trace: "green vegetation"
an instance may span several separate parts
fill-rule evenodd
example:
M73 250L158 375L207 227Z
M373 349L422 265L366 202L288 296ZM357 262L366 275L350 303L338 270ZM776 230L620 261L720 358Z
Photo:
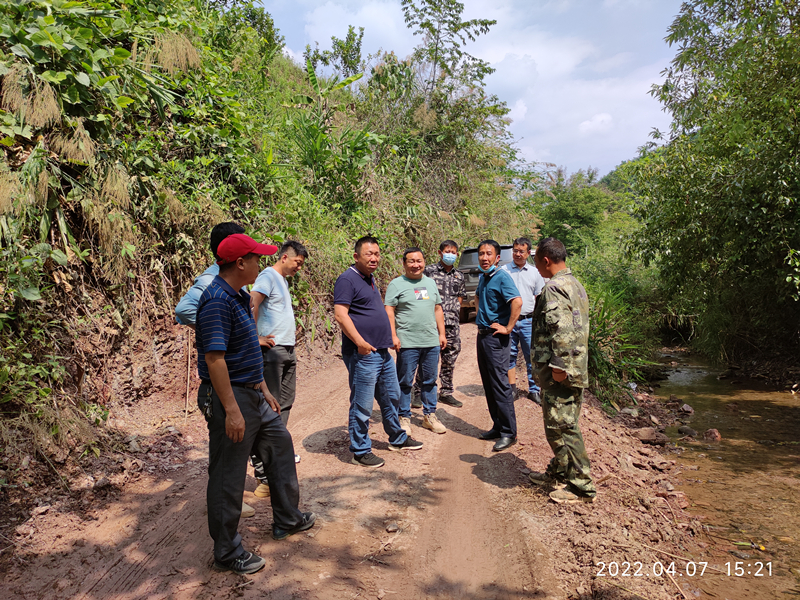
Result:
M0 400L5 416L3 432L32 430L39 440L53 434L67 445L94 447L85 424L103 422L109 392L103 367L111 354L148 337L151 319L170 314L176 300L211 260L206 241L213 223L237 219L258 239L302 239L313 256L295 287L301 340L330 342L333 332L328 312L333 279L350 262L352 240L368 232L383 240L385 257L379 276L385 281L397 272L402 247L416 244L431 253L445 236L470 244L490 234L504 240L535 227L535 218L515 201L520 186L530 186L537 172L519 163L507 132L506 105L483 91L482 80L489 69L464 52L462 43L487 30L491 22L462 22L463 5L447 0L406 5L411 25L423 31L434 22L439 36L405 62L390 53L362 62L359 35L353 28L327 52L310 52L311 68L300 67L282 55L283 40L272 18L262 8L246 2L13 0L0 5L0 234L3 244L0 266ZM338 75L328 80L313 69L314 61L333 67Z
M352 26L326 50L307 48L303 66L285 58L279 28L261 6L237 0L119 1L13 0L0 4L0 400L5 417L0 436L31 431L42 449L52 442L97 451L90 425L104 422L111 393L103 375L108 356L147 338L153 319L169 316L176 300L211 260L206 241L213 223L237 219L257 239L304 241L312 255L302 276L293 281L301 341L330 344L334 333L329 311L333 279L350 263L352 240L368 232L381 239L385 258L378 276L385 282L398 272L401 249L414 244L433 256L440 240L449 236L469 245L489 236L505 242L520 235L555 235L567 243L571 264L592 297L592 372L597 392L607 399L641 373L659 319L691 325L701 348L716 355L738 356L764 346L797 344L800 243L798 228L798 36L795 4L744 0L727 3L696 0L685 4L667 38L680 48L663 86L654 91L674 116L674 126L666 142L600 180L592 170L571 174L521 162L509 133L506 105L483 88L491 66L467 53L469 42L490 32L493 20L463 20L464 5L454 0L402 0L406 23L421 40L413 55L403 60L390 52L362 58L362 30ZM792 327L774 328L779 316Z
M694 334L693 343L712 357L731 360L747 359L766 351L797 352L800 335L800 305L798 301L800 233L800 169L798 107L800 103L800 25L797 1L737 0L729 2L693 0L684 4L666 39L679 49L662 85L652 91L674 118L670 134L656 134L665 144L651 147L642 158L621 169L637 197L636 215L643 225L631 247L645 261L657 266L666 297L670 299L672 322Z
M579 171L568 176L562 168L549 175L547 188L533 193L522 202L531 212L541 217L541 236L552 236L564 241L568 251L568 264L587 289L590 300L590 368L593 392L603 401L609 401L620 393L620 383L641 380L644 368L651 364L650 360L657 332L655 327L660 308L656 291L657 283L654 269L647 268L625 252L627 241L638 232L640 225L633 217L632 197L616 170L599 181L595 170Z

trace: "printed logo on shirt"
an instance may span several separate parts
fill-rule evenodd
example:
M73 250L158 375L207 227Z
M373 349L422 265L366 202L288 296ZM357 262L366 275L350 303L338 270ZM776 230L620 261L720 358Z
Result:
M414 288L415 299L418 300L428 300L429 296L427 288Z

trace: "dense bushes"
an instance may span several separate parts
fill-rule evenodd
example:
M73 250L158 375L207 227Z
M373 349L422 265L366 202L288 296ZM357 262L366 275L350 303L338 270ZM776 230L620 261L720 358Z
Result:
M637 197L636 215L644 225L636 238L636 250L643 259L658 266L665 292L674 304L676 314L692 319L698 347L714 358L737 360L767 351L796 352L800 344L797 253L800 248L800 215L797 208L800 195L800 132L797 109L800 98L800 40L797 2L776 2L769 0L718 2L695 0L683 4L666 40L679 48L662 84L652 91L674 118L670 132L656 135L666 143L651 149L624 169Z
M244 2L128 0L73 2L37 0L0 4L0 287L0 397L7 417L42 425L51 432L73 429L78 412L67 418L61 406L79 406L95 420L107 398L98 376L107 356L144 331L150 317L169 314L176 299L208 263L207 235L214 222L239 219L256 238L301 239L312 253L295 290L300 337L330 339L329 296L334 278L350 262L352 240L369 231L383 242L385 258L380 275L386 281L398 271L400 252L406 245L419 245L432 254L442 237L454 237L467 245L491 234L503 240L533 229L533 217L513 201L518 169L504 119L505 105L484 93L474 62L464 51L447 54L447 76L424 79L431 68L385 55L364 66L352 35L340 41L347 68L360 62L364 79L328 80L283 56L280 32L264 9ZM457 26L462 5L450 2L449 19Z

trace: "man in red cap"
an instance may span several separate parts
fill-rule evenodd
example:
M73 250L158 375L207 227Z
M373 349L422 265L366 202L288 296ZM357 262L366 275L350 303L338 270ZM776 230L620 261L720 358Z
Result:
M215 566L242 574L254 573L265 566L264 559L244 550L238 530L249 455L251 450L259 455L266 466L273 512L273 538L279 540L314 526L315 514L298 510L299 492L292 439L280 417L278 404L268 390L263 377L263 361L251 308L250 295L240 289L254 282L259 272L259 256L276 254L278 247L259 243L244 234L232 234L218 245L216 256L220 268L219 273L203 292L198 303L195 329L199 372L202 382L198 392L198 404L206 419L209 432L209 475L207 498L209 531L214 543Z

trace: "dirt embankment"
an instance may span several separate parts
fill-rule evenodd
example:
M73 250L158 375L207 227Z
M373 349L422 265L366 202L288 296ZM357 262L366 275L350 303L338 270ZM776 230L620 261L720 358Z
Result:
M540 408L526 399L516 402L521 443L498 455L475 436L490 425L474 354L475 326L463 327L463 351L456 370L456 395L466 403L463 408L440 407L438 415L449 431L441 437L421 428L421 414L412 419L414 437L426 443L421 452L391 454L376 410L371 431L375 452L388 459L385 468L370 471L350 464L346 420L349 392L342 362L304 356L290 428L302 461L298 466L303 508L319 514L316 528L281 543L270 540L270 504L251 495L257 482L249 476L245 501L256 507L256 516L239 524L245 545L267 557L267 568L254 576L242 577L213 570L205 512L206 430L196 409L184 416L187 358L185 332L177 328L153 339L153 348L133 356L121 372L136 373L137 355L146 356L146 380L159 383L160 389L133 402L124 391L135 379L120 376L107 427L117 430L115 450L77 460L62 487L56 478L30 479L36 491L3 488L2 545L3 590L18 598L220 598L225 597L328 598L633 598L666 599L703 590L704 577L683 577L686 556L720 567L722 563L697 541L703 527L682 510L688 501L673 489L675 462L658 448L642 444L625 424L606 415L592 397L587 400L581 423L600 492L594 505L555 505L544 490L528 483L527 472L544 468L551 454L544 438ZM641 419L665 419L656 402L641 395ZM627 563L645 570L648 576L613 575ZM53 472L36 456L25 467L32 473ZM656 563L668 567L674 561L676 574L653 574ZM192 375L189 408L193 410L196 379Z

